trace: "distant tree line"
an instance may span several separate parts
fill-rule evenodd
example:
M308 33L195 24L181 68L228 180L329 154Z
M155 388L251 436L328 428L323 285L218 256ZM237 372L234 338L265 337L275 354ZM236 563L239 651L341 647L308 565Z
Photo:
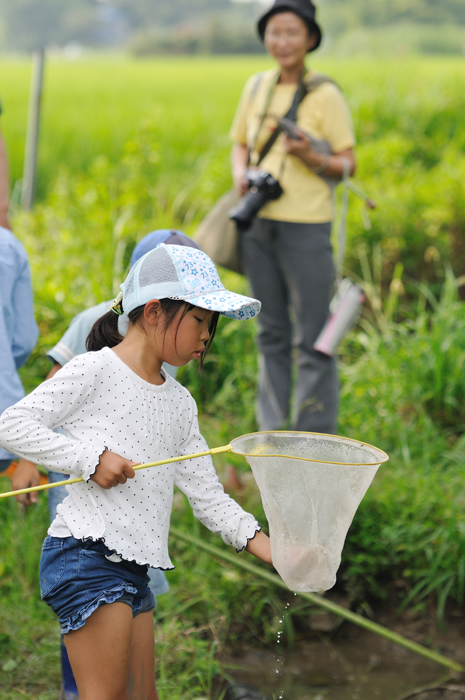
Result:
M321 0L317 0L320 10L320 16L326 29L336 35L357 27L381 27L400 23L444 25L443 24L461 25L465 27L465 0Z
M241 3L221 0L0 0L0 48L17 51L29 51L54 44L62 46L70 42L77 42L90 46L123 46L133 43L141 49L149 50L150 46L173 51L177 48L183 52L197 50L212 52L223 50L227 45L240 51L260 50L260 45L252 30L253 21L258 13L255 2ZM218 38L214 37L215 30Z
M236 52L249 53L263 50L255 32L255 19L263 6L256 2L234 2L230 0L0 0L0 50L29 51L54 44L62 46L70 42L78 42L88 46L129 47L140 53L232 53ZM432 26L446 24L465 27L465 0L358 0L317 0L319 15L327 36L337 37L358 27L385 27L401 22L407 22Z

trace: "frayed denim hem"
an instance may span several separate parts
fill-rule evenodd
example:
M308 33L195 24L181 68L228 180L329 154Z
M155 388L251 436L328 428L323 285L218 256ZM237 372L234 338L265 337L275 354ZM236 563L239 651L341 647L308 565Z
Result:
M74 631L82 627L93 612L102 604L110 604L116 602L126 592L132 594L137 594L137 589L133 586L121 584L108 591L103 591L92 601L82 608L79 612L72 615L64 621L60 621L60 631L64 635L71 631ZM139 608L142 607L142 600ZM133 608L133 615L136 612Z

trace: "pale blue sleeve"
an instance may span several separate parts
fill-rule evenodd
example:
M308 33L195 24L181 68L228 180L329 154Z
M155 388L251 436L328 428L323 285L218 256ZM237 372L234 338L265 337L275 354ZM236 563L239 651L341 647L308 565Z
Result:
M10 231L0 228L0 412L9 406L15 403L24 396L24 391L16 370L24 363L34 348L38 335L38 329L34 318L32 290L27 256L23 248Z
M106 301L81 312L72 320L70 325L56 346L47 352L47 356L53 361L58 363L63 366L74 357L87 352L85 345L86 339L94 323L109 310L111 301Z
M8 350L14 362L16 369L23 365L34 348L38 337L38 329L34 318L33 297L29 265L26 253L21 245L9 230L1 229L0 234L0 294L1 314L4 327L1 336L3 345L8 345Z
M51 350L47 352L47 356L54 362L58 363L63 366L74 357L87 352L85 345L86 339L94 323L109 310L112 301L106 301L81 312L71 321L70 325L58 343ZM175 379L178 368L164 363L163 368ZM119 331L123 336L126 334L127 328L124 322L124 318L120 318L119 323Z
M87 367L89 354L73 359L53 377L39 385L36 389L20 401L3 412L0 417L0 446L8 452L41 465L50 470L81 476L85 480L89 480L99 463L100 456L107 449L100 438L94 439L90 434L86 440L78 440L53 430L58 427L66 428L68 423L81 411L87 411L92 403L92 393L94 388L95 374L88 371Z

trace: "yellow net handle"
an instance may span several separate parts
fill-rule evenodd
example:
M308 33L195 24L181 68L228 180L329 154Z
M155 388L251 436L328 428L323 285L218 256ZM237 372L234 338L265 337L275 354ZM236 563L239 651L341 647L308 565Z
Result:
M210 449L206 451L188 455L175 457L147 463L141 464L133 467L134 470L138 470L195 458L232 451L232 444L227 444L229 445ZM67 479L62 481L35 486L0 494L0 499L23 494L45 490L64 485L64 486L85 481L80 477L72 479Z

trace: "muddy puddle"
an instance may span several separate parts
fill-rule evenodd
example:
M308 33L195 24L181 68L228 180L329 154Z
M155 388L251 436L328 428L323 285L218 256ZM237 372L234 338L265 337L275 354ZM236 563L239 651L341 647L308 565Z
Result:
M416 688L429 684L436 685L448 676L447 669L390 642L362 630L356 631L348 629L348 633L339 633L333 638L322 635L315 639L296 642L293 651L286 650L284 644L274 652L250 650L228 656L228 670L231 678L238 682L251 685L271 700L377 700L396 700Z

